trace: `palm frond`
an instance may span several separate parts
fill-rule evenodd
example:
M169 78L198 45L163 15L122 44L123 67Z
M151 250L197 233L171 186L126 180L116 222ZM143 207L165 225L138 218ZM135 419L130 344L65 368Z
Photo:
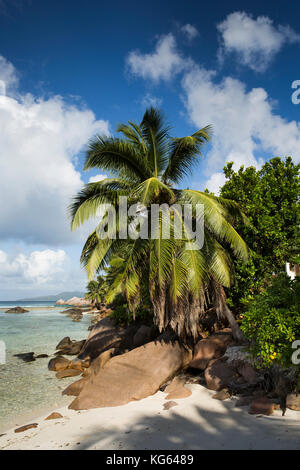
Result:
M148 165L143 154L137 150L136 146L129 141L108 137L97 136L97 137L90 141L86 155L86 160L84 168L86 170L94 168L98 168L115 172L120 176L125 176L134 182L141 181L152 175L147 170Z
M118 205L119 197L127 195L131 187L129 183L125 179L115 178L110 179L105 179L98 182L86 184L81 191L77 193L68 209L72 224L71 227L73 231L76 227L77 228L90 218L104 215L100 213L101 205L106 204Z
M211 126L206 126L190 136L172 139L169 158L169 162L163 176L163 181L167 182L170 181L177 183L185 176L191 173L193 166L197 161L197 156L201 155L201 147L210 140Z

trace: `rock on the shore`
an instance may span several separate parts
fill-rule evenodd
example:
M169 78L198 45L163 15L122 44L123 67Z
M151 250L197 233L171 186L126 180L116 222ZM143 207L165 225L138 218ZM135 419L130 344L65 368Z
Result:
M144 325L142 325L133 336L133 347L135 348L147 343L151 341L152 328L148 326Z
M274 409L274 405L268 397L264 396L260 397L256 397L252 400L251 405L249 410L249 414L257 414L270 415L273 413Z
M12 313L19 314L28 312L30 311L23 308L18 306L19 307L16 307L9 309L6 311L4 312L7 313Z
M174 401L169 401L165 403L164 404L163 406L164 410L168 410L173 407L176 406L178 406L178 403Z
M125 336L125 329L116 327L113 324L112 320L108 318L104 318L98 323L94 327L90 332L85 344L82 350L78 356L79 360L80 359L90 358L92 360L99 356L103 352L109 349L119 347L122 341Z
M62 379L68 377L73 377L77 376L81 374L81 372L80 370L72 369L64 369L66 370L61 370L56 373L56 377L59 379Z
M224 388L214 394L212 397L214 399L220 400L222 401L230 398L230 393L228 389L226 388Z
M66 348L64 347L69 347L72 343L71 339L69 338L71 337L64 337L57 345L55 349L58 350Z
M235 370L231 367L222 359L215 359L209 362L208 366L205 371L204 374L205 379L207 388L213 390L218 391L228 386L230 382L234 380L236 374Z
M165 341L162 337L154 342L150 342L145 345L118 356L114 356L95 376L88 377L87 382L79 395L71 404L68 408L78 410L102 407L119 406L135 400L139 400L157 392L161 386L181 369L187 365L191 359L191 351L184 348L176 341Z
M87 381L87 379L86 378L82 378L78 380L69 385L62 393L63 395L72 396L78 396L82 390Z
M193 359L190 364L190 367L202 370L204 370L212 359L216 359L222 357L226 351L228 345L231 344L233 339L231 333L227 333L221 334L221 331L219 334L215 334L205 339L200 340L195 346L194 351L194 355Z
M33 423L31 424L25 425L18 428L13 431L16 433L18 433L26 431L30 429L35 428L38 426L38 423Z
M48 364L48 369L51 371L61 371L67 369L69 365L70 361L62 356L58 356L56 357L51 359Z
M175 377L171 382L165 389L164 392L168 394L165 399L168 400L176 399L185 398L191 395L192 395L192 393L189 389L185 387L185 379L180 377Z
M292 410L296 411L300 411L300 394L292 393L293 394L288 394L286 398L286 407Z
M62 348L58 349L60 350L55 353L57 355L70 355L77 356L82 350L86 342L86 340L82 340L78 341L72 341L67 345ZM66 340L66 338L63 339Z
M55 412L51 413L47 418L46 416L45 420L59 419L64 417L59 413L57 412Z

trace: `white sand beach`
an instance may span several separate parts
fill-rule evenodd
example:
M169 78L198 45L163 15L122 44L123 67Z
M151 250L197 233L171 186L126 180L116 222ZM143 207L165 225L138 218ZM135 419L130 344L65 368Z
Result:
M179 405L165 411L163 407L166 395L162 391L142 400L118 407L78 411L69 410L65 407L53 410L64 415L61 419L45 421L46 414L30 421L38 423L38 427L18 434L14 433L14 427L0 437L0 450L23 449L49 449L66 450L83 449L130 450L164 450L265 449L300 449L300 412L286 410L285 417L280 410L276 410L272 416L249 415L246 407L235 407L236 398L220 401L212 398L213 392L197 384L186 385L194 393L188 398L175 400ZM30 424L19 421L17 425Z

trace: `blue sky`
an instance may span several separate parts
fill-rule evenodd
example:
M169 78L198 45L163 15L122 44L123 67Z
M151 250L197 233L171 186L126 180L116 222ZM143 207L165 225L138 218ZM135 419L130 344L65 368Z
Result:
M296 162L300 160L299 107L291 102L292 82L300 79L299 63L300 43L299 6L294 2L277 1L269 7L261 2L212 1L204 5L197 1L177 2L113 2L111 6L100 1L0 0L0 300L83 288L86 282L85 275L78 265L82 244L92 225L71 234L66 219L66 207L71 197L85 182L103 172L82 173L83 151L87 140L96 133L113 133L119 122L130 120L140 121L145 105L154 103L163 109L177 136L186 135L207 124L213 124L214 136L198 168L182 184L198 189L208 188L217 192L223 182L222 169L226 161L233 160L237 169L242 164L260 167L267 158L291 154Z

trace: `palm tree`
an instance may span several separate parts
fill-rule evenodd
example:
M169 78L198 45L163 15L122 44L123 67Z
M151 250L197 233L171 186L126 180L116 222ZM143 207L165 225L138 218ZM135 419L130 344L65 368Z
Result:
M90 300L91 301L93 305L95 305L97 309L100 309L101 305L105 298L105 280L103 276L99 276L98 275L97 280L92 280L88 283L87 287L87 291L85 295L86 299Z
M84 169L100 168L111 172L111 177L95 183L89 183L76 195L70 207L73 230L92 217L98 217L100 204L111 203L119 213L120 196L128 196L128 203L140 203L148 215L152 204L167 204L167 210L159 212L157 237L148 239L123 239L118 236L112 239L100 239L98 230L108 223L108 212L102 217L98 226L87 239L82 252L81 261L86 269L90 279L113 260L115 276L108 292L109 301L122 292L126 297L129 309L134 312L143 299L145 284L153 306L154 320L160 331L170 326L182 339L197 338L199 318L209 304L213 304L218 314L228 319L236 338L241 339L242 335L236 322L226 303L223 286L229 287L233 283L234 276L231 258L232 254L247 262L248 252L246 244L231 224L244 216L235 202L200 191L176 188L184 176L189 175L198 161L202 146L210 139L211 126L204 127L190 136L179 138L170 138L170 130L159 111L151 107L146 110L140 125L130 122L119 126L117 130L124 138L96 136L89 144ZM195 209L197 204L204 205L204 244L202 249L194 250L185 223L181 219L177 209L188 203ZM163 238L162 228L164 220L169 220L170 238ZM177 238L175 221L180 220L183 231L181 238ZM122 228L118 221L117 234ZM170 217L165 217L166 211Z

